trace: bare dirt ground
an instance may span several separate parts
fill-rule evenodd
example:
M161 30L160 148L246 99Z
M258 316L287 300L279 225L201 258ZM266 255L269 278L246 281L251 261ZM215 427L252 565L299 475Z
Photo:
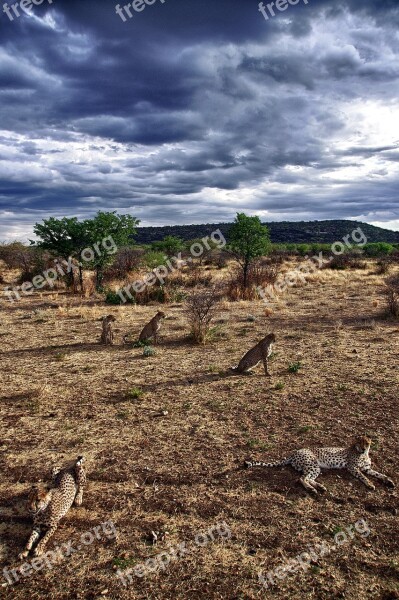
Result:
M298 476L291 468L242 470L244 458L277 459L302 446L347 445L355 434L368 433L375 441L371 452L375 467L398 481L398 395L399 323L380 317L383 311L382 278L372 274L372 267L367 271L321 272L306 286L288 291L270 316L262 302L223 303L220 315L220 338L203 348L189 342L182 304L167 305L162 344L152 357L144 358L142 349L122 345L122 335L130 330L135 336L158 308L154 306L111 308L62 294L45 294L13 303L2 301L0 331L0 476L0 592L3 597L19 599L220 599L381 599L399 598L399 546L398 493L379 485L374 493L345 473L334 471L320 476L329 491L315 500L297 483ZM72 508L50 542L49 548L71 541L76 549L82 534L111 518L117 530L117 538L96 540L56 564L8 586L1 570L18 566L18 556L32 528L25 504L28 487L47 475L52 464L64 464L82 454L86 455L89 481L81 508ZM226 377L222 372L235 363L254 342L272 330L278 336L269 380L260 367L252 377ZM131 584L125 588L115 575L117 567L132 567L184 542L190 551L161 571L142 578L133 575ZM326 542L332 551L265 589L257 579L320 542ZM98 317L111 313L117 317L117 344L110 349L98 344L101 327ZM334 545L334 535L361 520L365 520L371 533L366 537L355 531L345 544ZM217 535L201 547L196 536L223 521L231 531L230 539ZM169 532L165 539L152 546L146 539L152 530ZM299 373L290 373L288 366L300 361ZM133 389L140 388L144 394L135 399Z

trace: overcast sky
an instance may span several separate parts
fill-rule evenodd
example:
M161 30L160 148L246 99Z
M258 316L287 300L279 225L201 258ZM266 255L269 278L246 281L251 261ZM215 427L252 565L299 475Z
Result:
M238 210L258 215L265 221L352 218L399 230L399 0L309 0L307 6L303 0L267 21L258 10L258 0L157 0L125 20L116 14L115 0L43 0L43 5L10 20L6 13L0 15L0 240L29 238L34 223L50 216L90 216L100 209L132 214L148 225L230 221Z

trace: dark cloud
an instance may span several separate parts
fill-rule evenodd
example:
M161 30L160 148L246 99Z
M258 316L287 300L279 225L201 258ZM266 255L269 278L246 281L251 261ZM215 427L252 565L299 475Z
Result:
M0 238L28 235L34 222L51 215L89 216L99 209L113 209L134 214L148 224L230 220L238 209L262 215L266 219L360 218L399 226L399 211L397 202L399 150L398 87L399 65L399 8L396 0L308 0L266 21L253 0L159 0L124 23L116 14L114 0L54 0L51 8L47 1L11 22L4 13L0 18L0 134Z

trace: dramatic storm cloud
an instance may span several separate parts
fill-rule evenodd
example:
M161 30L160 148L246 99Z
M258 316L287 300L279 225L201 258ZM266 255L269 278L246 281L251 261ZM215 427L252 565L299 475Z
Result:
M100 209L131 213L149 225L229 221L239 209L267 220L354 218L399 229L398 185L399 181L399 11L397 0L307 0L302 0L266 20L258 9L258 0L155 0L153 5L135 4L145 10L125 12L122 1L119 17L113 0L43 0L41 6L33 5L27 15L21 8L19 18L11 8L0 16L0 239L29 238L34 223L49 216L89 216Z

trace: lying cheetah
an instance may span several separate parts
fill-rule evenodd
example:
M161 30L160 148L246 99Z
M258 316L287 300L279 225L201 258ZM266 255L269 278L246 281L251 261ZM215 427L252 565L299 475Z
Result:
M327 448L320 448L311 450L306 448L295 451L290 457L281 461L267 463L246 461L244 465L248 468L259 466L264 467L273 467L290 465L295 469L303 473L300 482L308 491L317 494L317 489L326 491L325 487L315 480L321 472L321 469L327 469L342 468L346 469L354 476L364 483L370 489L374 491L375 487L364 474L375 477L391 488L395 487L394 482L385 475L376 471L371 468L371 461L369 454L371 439L365 436L362 436L355 439L350 447L346 448L333 447Z
M38 556L43 554L46 545L56 530L59 522L73 504L81 506L83 497L83 489L86 482L86 477L84 465L85 459L81 455L72 467L59 470L53 468L53 487L38 486L36 485L31 488L28 501L29 511L34 517L34 527L23 552L18 555L21 560L27 558L32 548L36 544L33 555Z
M139 338L139 342L146 342L153 339L155 345L157 344L159 339L158 335L161 327L161 322L166 316L165 312L159 311L145 326L141 332ZM125 342L127 344L129 335L128 334L123 337Z
M273 344L276 339L275 334L271 333L264 338L246 353L240 361L237 367L232 367L229 371L236 373L245 374L249 374L253 368L255 368L262 360L265 372L265 376L270 376L268 369L268 359L272 353Z
M102 333L100 343L106 345L113 345L114 334L112 326L112 322L116 322L116 318L112 315L108 315L101 318L102 324Z

